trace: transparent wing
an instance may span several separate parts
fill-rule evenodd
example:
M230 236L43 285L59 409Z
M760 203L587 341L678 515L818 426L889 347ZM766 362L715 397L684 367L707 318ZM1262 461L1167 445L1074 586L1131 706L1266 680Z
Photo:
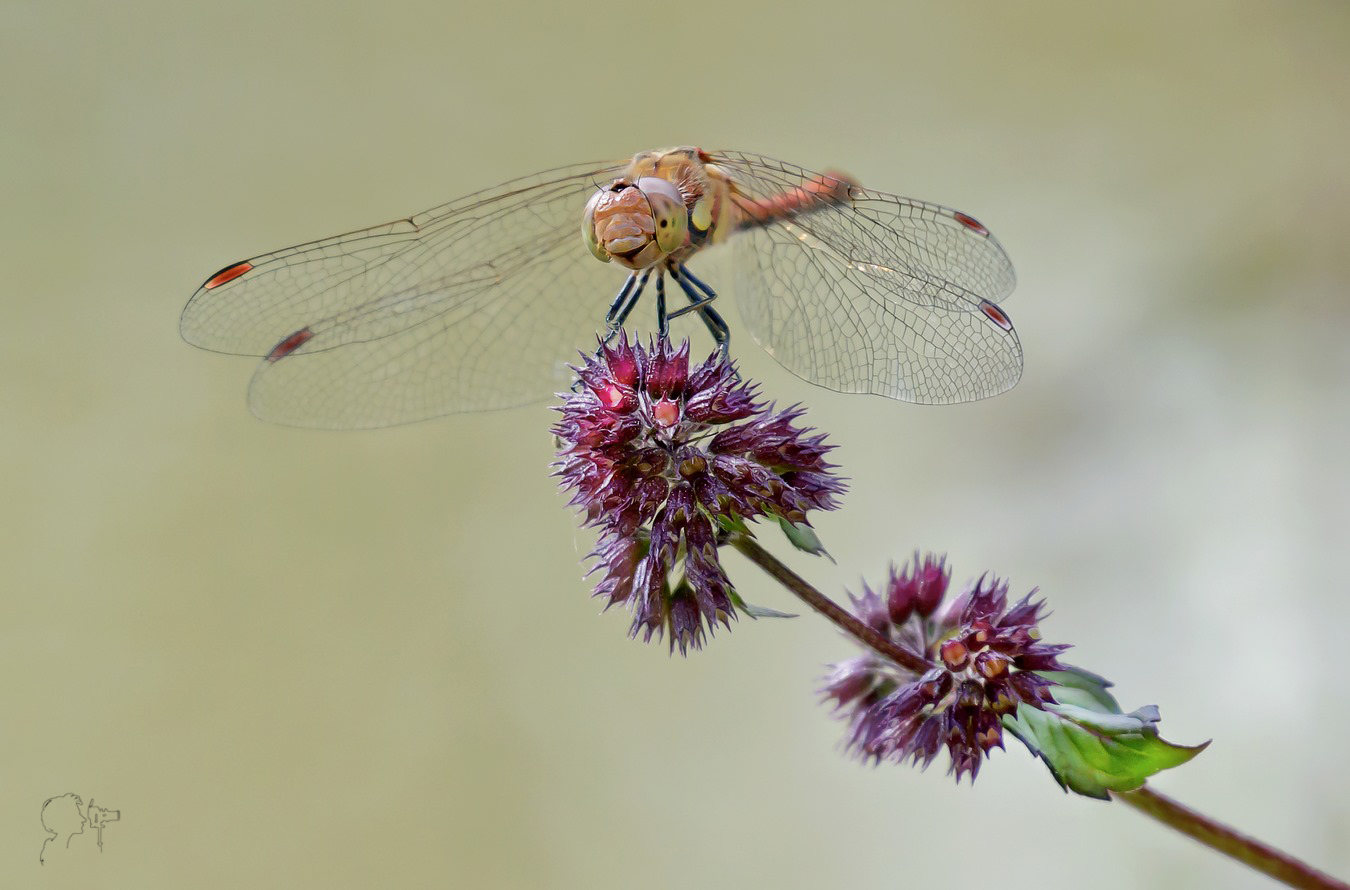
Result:
M846 202L813 205L809 211L785 215L766 225L751 227L736 236L737 299L746 329L765 349L790 370L812 382L838 391L872 393L913 402L937 404L976 400L1006 391L1020 379L1022 350L1007 314L997 305L1016 286L1012 266L1001 246L975 218L948 208L854 186ZM762 201L808 187L822 175L758 155L730 151L710 153L748 199Z
M566 364L575 360L578 348L593 347L608 298L623 283L621 272L597 261L581 246L579 224L587 195L622 171L627 163L575 165L512 181L403 220L282 250L229 266L202 284L184 309L180 329L188 342L215 351L266 356L250 387L250 406L261 418L300 426L346 428L389 426L456 412L501 408L540 400L567 384Z

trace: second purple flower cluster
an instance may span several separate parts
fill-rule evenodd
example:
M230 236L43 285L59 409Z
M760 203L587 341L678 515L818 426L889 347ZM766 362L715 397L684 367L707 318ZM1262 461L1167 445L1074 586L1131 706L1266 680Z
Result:
M865 761L910 760L927 767L945 745L958 783L965 773L975 778L984 756L1003 743L1002 719L1023 704L1039 709L1052 700L1050 681L1036 672L1064 669L1057 658L1069 646L1042 643L1038 626L1044 603L1033 599L1034 590L1009 608L1007 582L985 574L943 606L951 574L944 559L915 554L912 568L891 569L887 585L880 594L865 586L862 596L853 598L855 616L886 638L929 661L931 669L917 674L871 652L834 665L823 692L850 722L846 745Z

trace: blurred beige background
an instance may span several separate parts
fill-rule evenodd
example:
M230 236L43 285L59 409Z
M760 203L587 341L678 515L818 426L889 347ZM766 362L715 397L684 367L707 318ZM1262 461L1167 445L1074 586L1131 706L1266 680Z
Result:
M1124 705L1160 704L1169 738L1214 745L1156 787L1343 875L1350 874L1345 652L1350 339L1350 7L1340 3L1074 4L566 4L91 3L5 1L0 33L3 320L0 324L0 678L0 885L8 887L900 887L992 877L1003 887L1263 887L1269 884L1118 807L1064 796L1020 747L993 756L974 789L904 767L861 768L835 751L841 729L814 700L821 665L852 651L822 620L744 621L687 661L627 640L624 615L597 616L578 562L590 545L548 479L550 414L543 407L358 434L304 432L257 423L243 405L252 362L195 351L177 338L180 307L207 274L241 257L393 218L536 169L678 143L746 148L973 212L996 232L1017 263L1021 286L1009 305L1026 349L1026 376L1012 393L980 404L934 409L812 390L740 338L744 370L831 432L854 491L819 527L839 566L795 556L792 564L835 594L919 546L948 550L960 580L990 568L1049 595L1048 638L1076 643L1072 659L1116 679ZM69 791L121 812L98 854L90 828L59 865L39 866L41 802ZM734 557L731 574L751 601L793 610L792 601Z

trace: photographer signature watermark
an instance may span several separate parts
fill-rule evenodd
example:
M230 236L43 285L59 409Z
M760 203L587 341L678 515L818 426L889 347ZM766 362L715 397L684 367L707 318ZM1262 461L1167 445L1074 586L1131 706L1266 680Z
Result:
M84 834L86 826L93 826L97 832L97 845L101 854L103 847L103 827L109 823L121 820L120 810L109 810L95 805L92 797L84 810L81 798L73 792L50 798L43 803L40 816L43 827L50 836L44 841L40 856L40 864L45 865L49 858L57 858L69 855L72 839Z

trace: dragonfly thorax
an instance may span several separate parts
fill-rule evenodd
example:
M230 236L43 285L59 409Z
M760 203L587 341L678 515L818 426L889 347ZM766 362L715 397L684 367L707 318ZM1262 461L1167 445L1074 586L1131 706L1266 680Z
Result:
M592 196L586 207L582 223L583 238L592 254L604 262L616 261L623 266L636 270L650 268L686 245L689 219L684 199L675 185L663 178L647 176L635 180L618 179Z

